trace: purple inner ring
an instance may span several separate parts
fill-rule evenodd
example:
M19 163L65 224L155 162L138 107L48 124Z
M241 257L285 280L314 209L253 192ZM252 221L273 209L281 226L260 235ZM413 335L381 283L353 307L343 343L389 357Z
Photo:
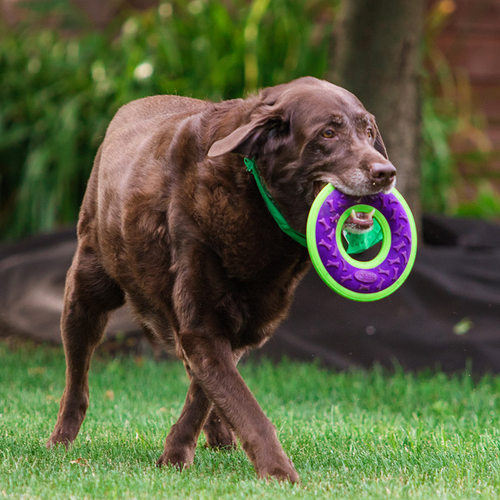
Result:
M362 293L375 293L384 290L397 281L407 266L411 250L412 237L410 223L405 211L394 194L380 194L356 198L342 193L338 190L333 190L327 197L320 208L316 222L316 244L320 258L326 270L333 280L351 291ZM391 247L387 256L381 264L371 269L364 269L356 267L347 262L341 254L335 236L338 222L342 214L349 208L360 204L368 205L378 210L386 219L390 228L392 238Z

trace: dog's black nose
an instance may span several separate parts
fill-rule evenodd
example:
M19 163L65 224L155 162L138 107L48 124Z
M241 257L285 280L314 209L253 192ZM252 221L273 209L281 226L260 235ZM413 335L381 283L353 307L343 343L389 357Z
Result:
M373 182L381 185L385 184L389 184L394 178L396 174L396 169L391 163L388 162L384 163L372 163L370 167L370 171L369 173L370 177Z

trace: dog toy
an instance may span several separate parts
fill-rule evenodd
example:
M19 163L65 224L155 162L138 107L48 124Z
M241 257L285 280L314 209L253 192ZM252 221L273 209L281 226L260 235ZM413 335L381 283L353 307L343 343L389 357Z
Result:
M243 158L247 169L253 176L260 193L271 215L281 230L294 240L308 249L311 260L318 274L331 289L350 299L360 301L372 301L381 299L391 294L405 281L413 266L416 254L417 240L415 223L409 207L401 194L394 189L390 194L380 194L358 198L346 195L336 189L330 184L324 187L314 200L308 215L306 236L295 230L288 223L263 183L254 160L247 158ZM370 214L373 219L373 229L367 233L358 235L346 233L345 237L349 244L348 250L344 249L342 238L344 223L353 211ZM357 253L373 246L382 240L381 248L375 258L366 262L357 261L348 254Z
M342 193L331 185L326 185L314 200L308 216L306 237L308 250L315 270L326 284L333 290L347 298L359 301L374 301L388 296L401 286L408 276L414 264L417 246L416 226L411 212L406 202L400 193L394 189L388 194L379 194L357 198ZM373 218L375 232L381 233L381 238L375 234L366 236L371 242L361 244L361 248L366 248L372 245L377 239L382 241L381 247L375 258L366 262L355 260L344 247L342 236L344 224L353 210L358 213L369 213ZM363 235L351 235L363 238Z

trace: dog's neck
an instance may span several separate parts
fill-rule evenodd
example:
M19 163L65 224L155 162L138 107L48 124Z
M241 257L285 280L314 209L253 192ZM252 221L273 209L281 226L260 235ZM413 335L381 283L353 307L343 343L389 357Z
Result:
M277 224L282 231L298 243L305 247L307 247L306 235L292 228L283 215L261 180L255 161L249 158L245 158L244 161L248 172L252 173L260 193L270 213Z

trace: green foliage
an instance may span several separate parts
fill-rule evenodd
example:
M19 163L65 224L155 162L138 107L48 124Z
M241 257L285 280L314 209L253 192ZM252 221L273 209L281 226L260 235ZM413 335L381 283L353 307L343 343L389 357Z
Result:
M456 121L450 116L438 111L439 98L428 94L422 103L422 142L421 151L422 157L421 190L422 204L425 210L440 213L445 212L449 201L449 190L454 180L455 162L450 146L450 138L456 130Z
M424 210L432 212L482 217L500 217L500 197L488 180L482 178L477 168L489 160L491 147L484 131L484 124L482 118L471 103L471 91L469 79L459 72L453 72L449 64L439 48L437 40L455 7L453 2L443 0L434 4L429 10L423 42L424 68L422 78L422 171L421 196ZM472 185L477 184L477 197L472 201L466 202L462 200L461 192L466 185ZM456 153L452 148L452 141L466 143L473 153ZM462 172L464 165L473 174L466 179Z
M454 499L497 498L500 487L500 377L486 376L475 381L466 373L450 376L439 373L404 374L399 368L392 374L380 369L342 373L329 372L314 365L284 361L277 365L269 363L244 363L241 367L242 374L273 423L285 450L292 457L302 482L295 486L259 480L241 447L232 452L216 452L205 448L201 435L192 468L182 471L154 467L168 430L180 414L188 384L181 362L156 362L146 359L121 358L108 360L94 359L90 376L90 408L79 435L71 449L46 450L44 444L54 425L64 381L64 360L62 349L27 347L12 350L0 343L0 402L0 498L228 498L310 499L325 498L385 498Z
M104 135L107 124L119 106L133 99L160 93L172 93L216 100L237 97L256 88L307 74L321 76L326 72L328 44L334 7L330 1L316 0L305 3L281 0L266 3L256 16L253 5L245 0L221 2L202 0L161 2L159 7L118 20L105 33L80 28L81 34L69 36L47 29L33 30L33 25L12 30L0 25L0 103L0 236L11 238L74 222L96 150ZM74 29L77 17L72 10L65 11L56 3L63 22Z
M82 14L70 7L66 0L32 3L34 18L13 30L0 23L0 179L0 238L10 239L75 222L95 153L111 118L120 105L137 98L158 93L171 93L215 100L239 97L262 86L271 85L307 74L324 78L328 71L328 52L333 24L340 0L310 0L303 2L288 0L220 0L162 1L157 8L119 18L105 31L97 32L86 25ZM436 47L435 39L447 16L439 10L444 2L438 2L428 19L424 48L427 62L423 83L422 195L424 210L484 216L500 214L498 197L489 184L480 186L477 201L462 206L459 201L459 189L465 182L458 169L459 159L450 149L450 141L459 132L475 139L479 155L468 165L477 165L484 160L485 147L478 127L460 93L460 85ZM40 27L40 16L48 16L61 27L58 31Z
M475 200L471 202L462 202L457 209L457 215L472 217L491 217L489 218L499 217L500 213L500 198L497 193L489 182L484 181L477 184L477 195Z

